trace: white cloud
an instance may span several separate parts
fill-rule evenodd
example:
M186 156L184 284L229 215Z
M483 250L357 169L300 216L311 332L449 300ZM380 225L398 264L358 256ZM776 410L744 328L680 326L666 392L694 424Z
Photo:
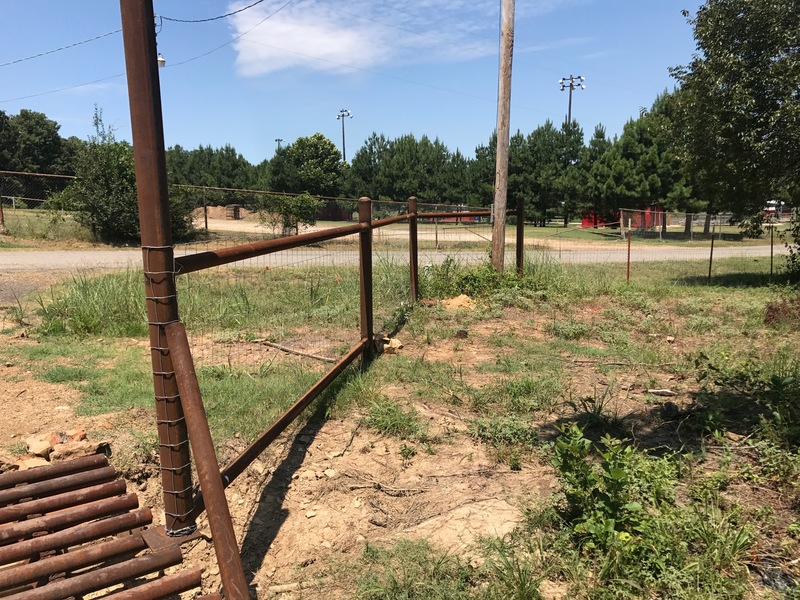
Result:
M392 63L412 64L462 60L495 53L498 3L490 0L426 0L409 6L387 1L352 0L348 2L317 0L297 0L276 13L286 0L270 0L230 18L233 36L243 36L234 42L239 72L246 76L255 76L282 69L301 68L329 71L333 69L346 70L348 66L361 69ZM230 5L231 11L241 7L241 2Z
M230 18L233 34L237 38L233 45L237 53L237 68L243 76L256 76L283 69L304 69L345 72L354 69L369 69L388 64L425 64L461 61L497 54L500 1L494 0L423 0L402 4L389 0L296 0L284 7L286 0L269 0ZM517 19L526 18L571 7L592 0L535 0L517 9ZM230 10L242 8L246 2L239 0L229 5Z

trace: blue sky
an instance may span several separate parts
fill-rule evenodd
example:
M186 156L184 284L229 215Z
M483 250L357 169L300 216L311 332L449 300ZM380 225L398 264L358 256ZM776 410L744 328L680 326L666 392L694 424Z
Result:
M412 0L402 3L379 0L267 0L230 18L204 23L182 23L159 19L158 48L169 65L160 71L166 146L232 145L254 164L273 155L278 137L288 142L321 131L341 149L341 124L335 117L343 107L354 113L345 123L348 159L374 130L391 138L408 133L440 138L449 148L473 157L475 147L487 141L496 125L499 18L500 0ZM667 68L688 63L695 48L691 30L680 10L696 12L701 0L517 0L511 112L512 129L528 133L549 118L559 125L567 116L568 92L558 90L560 77L584 75L587 88L573 93L573 115L589 138L599 122L614 136L664 89L674 87ZM40 111L60 123L62 136L89 137L94 106L101 107L106 124L116 128L118 138L131 139L121 32L31 60L0 66L0 109L11 115L24 108ZM119 3L113 0L29 0L21 2L4 1L0 29L0 65L112 32L120 28ZM202 19L224 14L255 2L155 0L155 14L174 19Z

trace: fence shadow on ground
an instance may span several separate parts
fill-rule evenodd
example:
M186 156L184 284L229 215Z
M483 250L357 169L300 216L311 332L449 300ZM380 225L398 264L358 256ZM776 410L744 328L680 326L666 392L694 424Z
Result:
M655 456L679 453L695 453L705 451L708 437L716 431L724 431L744 439L752 436L764 419L773 416L764 405L755 404L752 396L746 393L734 393L729 390L702 390L690 394L691 403L682 407L668 399L622 415L611 408L602 411L580 410L557 418L542 425L539 432L543 440L554 441L561 435L561 430L576 424L583 429L585 437L596 444L606 435L633 443L637 448L649 450Z
M674 282L678 284L690 286L704 286L711 285L720 287L741 288L767 287L771 285L784 285L790 283L790 279L788 274L784 272L781 273L777 272L772 275L768 273L739 273L712 274L710 282L707 273L704 275L694 275L675 279Z
M266 484L260 493L249 525L241 542L241 553L243 565L252 597L258 597L254 579L290 512L283 506L288 487L305 460L308 450L325 424L331 404L352 379L369 369L371 362L365 362L360 365L351 366L335 380L313 406L314 408L304 424L291 439L291 444L280 463L269 476L265 476Z

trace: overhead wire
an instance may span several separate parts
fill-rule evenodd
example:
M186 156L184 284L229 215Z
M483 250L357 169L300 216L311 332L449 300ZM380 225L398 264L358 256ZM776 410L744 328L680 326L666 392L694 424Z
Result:
M94 37L57 48L26 57L17 59L0 64L0 67L3 67L31 60L65 50L84 44L98 40L121 32L121 28L113 31L98 35Z
M82 87L125 76L125 73L121 73L114 75L105 77L88 82L60 88L39 93L32 94L14 98L0 100L0 104L43 96L64 91L75 89Z
M253 27L230 40L206 52L191 58L166 66L168 68L182 65L204 57L236 41L262 24L280 12L296 0L287 0L284 4L260 21ZM83 83L51 90L44 92L13 98L0 100L0 104L43 96L86 86L112 79L124 76L124 73L114 75ZM253 6L264 0L262 0L230 14L235 14ZM160 19L167 20L171 20L166 17L159 16Z
M218 50L227 46L240 39L279 13L295 1L296 0L287 0L286 2L251 28L228 41L206 52L191 58L175 63L170 66L180 66L209 55ZM258 0L260 1L243 9L230 14L235 14L253 6L264 0Z
M159 16L163 19L167 21L182 23L201 23L219 20L241 13L263 2L265 0L257 0L257 1L249 5L223 15L221 15L214 17L202 19L181 19Z

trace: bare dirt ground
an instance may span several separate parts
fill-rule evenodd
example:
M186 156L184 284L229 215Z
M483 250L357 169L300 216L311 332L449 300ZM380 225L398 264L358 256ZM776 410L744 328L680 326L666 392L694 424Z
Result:
M404 459L403 441L378 435L361 424L360 414L327 420L318 415L287 430L227 491L237 536L242 546L246 572L256 597L315 598L323 591L329 598L347 598L352 591L352 577L342 585L337 565L357 559L367 541L387 544L400 538L423 539L454 552L468 556L481 536L506 535L522 518L522 506L533 498L549 495L553 481L546 468L531 464L516 472L498 464L490 449L468 437L465 418L457 408L440 406L409 398L409 389L396 386L382 392L415 407L427 422L429 435L442 440L431 454L420 452ZM112 461L129 482L129 489L139 494L141 505L153 507L157 523L162 523L160 483L155 456L137 456L141 463L130 464L131 431L154 428L151 411L138 410L88 417L78 416L79 393L67 385L41 382L24 362L0 364L0 431L4 432L4 447L0 447L0 459L11 461L24 451L24 440L33 434L83 428L94 441L100 437L111 441ZM204 565L204 589L210 592L219 588L220 579L212 544L202 540L186 547L186 564ZM2 346L34 346L38 342L17 330L0 334ZM465 343L465 351L453 359L468 366L486 349ZM412 345L400 350L412 356L447 353L446 348ZM15 274L33 287L55 284L56 278L42 278L36 273ZM226 441L220 451L223 461L245 447L243 441L236 438ZM208 524L202 517L199 527L208 534Z

